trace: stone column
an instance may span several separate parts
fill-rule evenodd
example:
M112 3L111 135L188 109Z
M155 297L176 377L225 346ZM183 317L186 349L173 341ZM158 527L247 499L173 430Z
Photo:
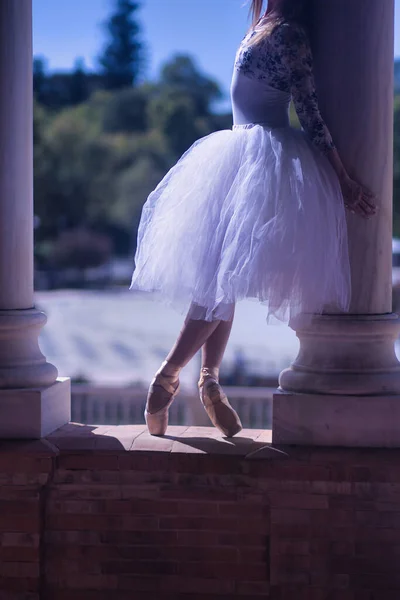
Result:
M70 412L70 384L67 378L57 378L57 369L46 361L39 348L38 337L47 317L34 307L33 286L33 153L32 130L32 11L31 0L0 0L0 7L0 265L0 438L41 437L68 421Z
M352 274L352 301L349 315L317 315L309 325L300 318L293 324L300 341L300 351L294 363L280 375L280 392L274 396L273 438L275 442L309 444L348 445L400 445L400 370L394 351L394 343L400 332L399 317L392 313L391 284L393 151L393 90L394 0L315 0L314 5L314 50L315 70L320 106L349 174L366 185L377 195L378 215L369 222L348 213L349 246Z

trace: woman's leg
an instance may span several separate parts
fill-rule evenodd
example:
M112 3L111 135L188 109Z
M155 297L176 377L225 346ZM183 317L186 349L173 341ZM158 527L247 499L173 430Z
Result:
M210 321L196 320L186 317L183 327L176 342L166 358L167 362L183 368L194 356L202 347L213 334L222 322L220 321Z
M219 370L226 348L230 335L233 323L234 313L230 321L220 321L218 325L211 335L207 339L202 348L202 369L207 368L210 374L218 380L219 374Z
M190 311L189 311L179 335L173 347L155 375L161 374L167 381L171 385L176 388L178 384L179 373L184 366L191 360L217 328L222 321L207 321L190 318ZM161 386L153 382L152 386L157 385L157 393L150 396L147 408L149 412L156 412L165 406L172 395Z
M206 341L202 349L202 364L199 382L198 382L201 400L212 423L226 436L230 437L236 434L242 429L242 425L239 416L230 404L228 399L225 393L219 384L219 370L230 334L233 322L234 310L232 306L232 315L230 321L220 321L218 326Z
M200 348L202 348L202 369L199 383L200 395L201 400L213 424L226 436L233 436L242 429L242 425L237 414L231 406L223 391L218 384L219 369L229 337L233 320L234 306L232 306L231 320L227 321L219 320L211 322L197 319L192 319L190 310L177 340L158 372L150 387L146 409L147 413L157 413L167 406L177 387L180 370L190 361ZM168 418L162 414L165 422L159 424L157 415L151 418L157 419L151 432L155 435L162 435L166 430ZM151 416L147 415L146 419L150 429L149 420ZM162 377L157 380L157 374Z

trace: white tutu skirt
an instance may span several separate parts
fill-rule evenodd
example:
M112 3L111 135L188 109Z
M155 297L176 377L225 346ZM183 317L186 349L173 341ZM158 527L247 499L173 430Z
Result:
M212 134L196 142L167 174L144 205L140 222L134 272L130 289L161 293L159 297L182 312L189 310L191 317L207 320L231 319L234 303L245 298L255 298L266 305L266 317L273 315L286 322L300 313L347 312L350 299L350 277L345 210L338 180L326 157L316 149L303 132L288 127L269 129L260 125L243 125Z

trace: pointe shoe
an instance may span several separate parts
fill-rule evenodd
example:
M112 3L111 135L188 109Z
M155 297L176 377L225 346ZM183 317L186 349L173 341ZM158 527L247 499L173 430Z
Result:
M242 425L239 416L230 404L226 395L215 377L213 377L208 369L202 368L201 373L201 377L198 384L201 401L213 425L223 433L227 437L232 437L242 430Z
M148 393L144 415L147 426L150 434L154 436L163 436L167 430L168 424L169 409L180 388L179 379L176 388L169 382L167 378L160 374L157 374L151 383ZM155 412L149 412L148 409L152 396L158 393L164 394L166 392L171 395L164 407Z

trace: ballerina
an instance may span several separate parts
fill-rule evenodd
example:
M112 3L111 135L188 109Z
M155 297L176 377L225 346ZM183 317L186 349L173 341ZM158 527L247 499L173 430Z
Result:
M307 28L310 0L269 0L267 10L263 13L263 0L252 0L252 25L240 45L235 59L231 90L234 127L230 130L220 131L199 140L189 149L150 195L143 208L139 229L135 266L130 289L161 293L162 299L178 309L188 311L178 339L155 375L148 392L144 417L151 435L165 435L168 423L168 411L179 390L179 373L201 348L202 364L198 385L202 403L213 424L226 436L233 436L242 429L240 420L219 383L219 370L231 330L236 301L246 298L254 298L265 304L267 315L288 321L300 313L310 315L325 312L348 312L351 290L345 209L368 219L376 213L373 194L348 175L318 107ZM302 127L301 131L290 126L288 109L292 98Z

